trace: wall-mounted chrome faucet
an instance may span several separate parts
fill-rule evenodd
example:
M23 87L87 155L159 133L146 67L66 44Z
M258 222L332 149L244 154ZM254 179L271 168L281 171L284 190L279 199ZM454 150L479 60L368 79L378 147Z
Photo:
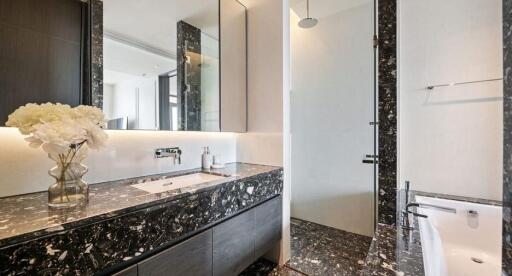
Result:
M173 147L169 148L163 148L155 149L155 158L167 158L171 157L173 158L173 162L176 166L176 164L181 164L181 160L182 150L178 147Z
M402 215L401 220L401 224L402 228L410 230L410 229L414 229L409 225L409 214L417 217L425 218L429 217L426 215L422 214L409 210L411 207L420 208L432 209L457 214L457 210L453 208L424 203L413 202L409 202L410 182L406 180L405 189L406 196L405 199L405 209L401 213Z

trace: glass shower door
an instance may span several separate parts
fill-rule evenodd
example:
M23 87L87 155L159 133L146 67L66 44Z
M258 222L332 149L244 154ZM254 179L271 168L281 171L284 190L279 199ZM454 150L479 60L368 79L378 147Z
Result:
M368 236L373 236L375 213L375 177L377 172L376 141L375 71L374 26L374 0L359 1L357 5L350 5L344 1L317 0L311 3L311 16L318 18L318 24L312 28L304 29L298 25L299 20L306 16L304 1L292 6L291 23L292 69L291 118L292 150L291 148L292 199L291 208L292 216L347 231Z

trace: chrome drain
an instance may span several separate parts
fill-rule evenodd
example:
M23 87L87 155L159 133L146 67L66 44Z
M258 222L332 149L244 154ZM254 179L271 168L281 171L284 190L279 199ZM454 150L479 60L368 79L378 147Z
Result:
M471 260L476 263L481 264L485 262L481 259L473 257L471 257Z

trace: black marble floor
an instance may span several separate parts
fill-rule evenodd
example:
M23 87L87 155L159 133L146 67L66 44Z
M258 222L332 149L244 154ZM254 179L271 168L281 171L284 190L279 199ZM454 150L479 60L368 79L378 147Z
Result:
M290 268L286 266L278 267L277 264L263 258L261 258L253 264L238 276L303 276L306 274L301 273Z
M344 231L310 222L292 218L291 223L291 260L284 266L278 268L276 264L264 259L260 259L240 275L243 276L291 276L310 275L314 276L319 275L358 275L364 265L365 258L371 243L371 237L364 236Z

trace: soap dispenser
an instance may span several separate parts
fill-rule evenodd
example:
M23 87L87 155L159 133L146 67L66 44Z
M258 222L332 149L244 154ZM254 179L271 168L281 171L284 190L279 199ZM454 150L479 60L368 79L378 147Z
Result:
M210 169L211 165L211 157L209 147L203 147L204 151L202 155L202 168L205 169Z

